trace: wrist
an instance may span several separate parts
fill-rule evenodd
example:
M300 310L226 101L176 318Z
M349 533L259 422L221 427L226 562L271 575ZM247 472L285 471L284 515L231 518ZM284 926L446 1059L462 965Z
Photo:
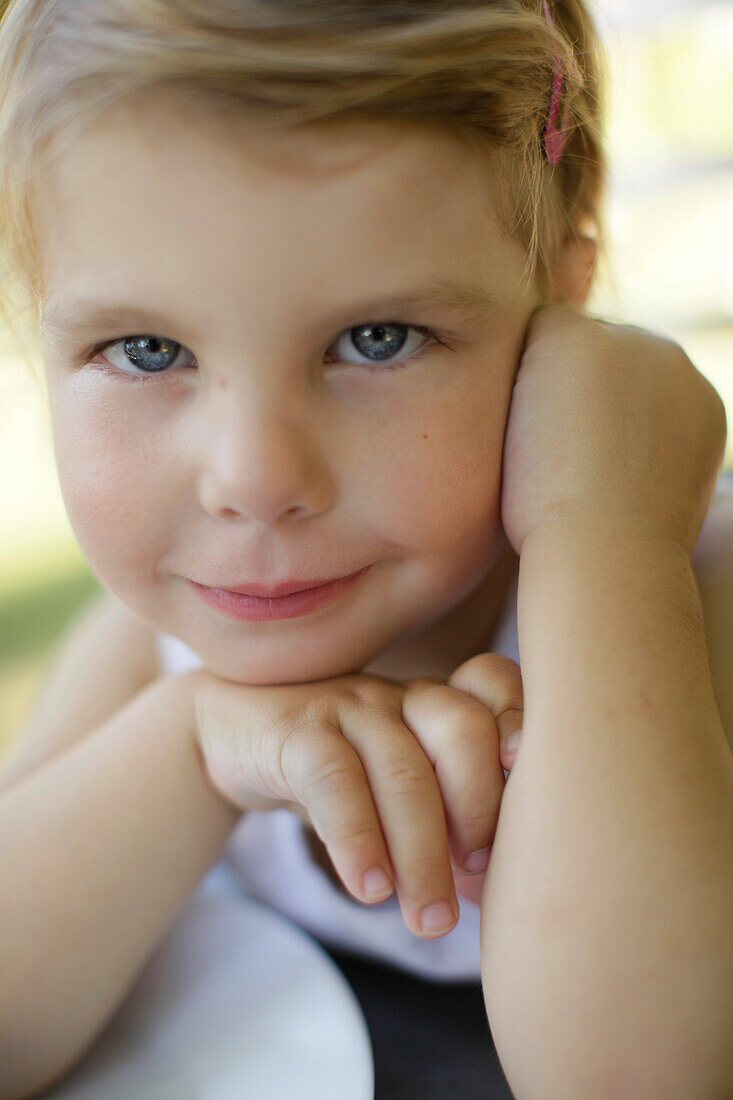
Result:
M220 820L225 833L230 831L247 810L229 800L212 780L200 739L196 705L197 692L204 670L197 669L163 675L155 684L164 700L164 705L171 721L171 727L177 729L187 744L189 758L193 763L200 780L198 786L204 798L211 803L212 810Z

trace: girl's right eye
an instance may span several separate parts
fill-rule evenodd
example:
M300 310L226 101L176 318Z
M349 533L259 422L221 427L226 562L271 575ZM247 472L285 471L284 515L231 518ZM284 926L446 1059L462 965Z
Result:
M120 339L110 343L97 346L92 353L94 357L104 351L109 364L118 371L138 377L142 374L152 374L164 371L175 363L183 346L173 340L153 335L139 335ZM119 348L117 359L112 353ZM138 370L130 369L137 366Z

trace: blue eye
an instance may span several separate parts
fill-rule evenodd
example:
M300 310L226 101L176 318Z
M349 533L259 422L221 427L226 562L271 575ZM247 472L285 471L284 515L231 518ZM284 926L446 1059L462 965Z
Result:
M364 358L367 364L377 364L392 360L401 355L402 361L419 347L419 343L410 350L405 350L406 344L409 348L408 332L418 333L436 339L431 330L423 327L417 327L394 322L376 322L352 327L340 336L334 343L335 348L346 338ZM340 356L336 361L350 363L353 361ZM400 360L396 365L397 368L403 364Z
M122 338L106 345L99 346L92 354L98 354L105 349L108 354L118 348L126 362L115 362L114 357L106 360L117 370L123 373L135 374L135 370L128 370L131 365L145 374L154 374L165 370L175 362L182 348L180 344L167 338L151 335L140 335Z
M385 369L400 369L406 357L412 356L420 344L410 347L409 333L416 333L442 344L431 329L394 322L375 322L355 326L343 332L331 346L337 348L342 344L342 351L333 361L351 366L370 365L383 365ZM175 364L184 346L163 336L145 334L125 337L92 348L91 356L99 355L104 351L106 365L121 373L135 377L163 373ZM344 352L346 345L345 340L363 357L361 361L346 358ZM178 366L194 364L177 363Z

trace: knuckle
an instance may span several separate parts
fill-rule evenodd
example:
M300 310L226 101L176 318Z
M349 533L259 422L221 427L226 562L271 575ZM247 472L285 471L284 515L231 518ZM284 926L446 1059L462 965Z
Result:
M515 681L521 683L521 672L519 664L513 659L506 654L498 653L490 653L488 654L480 654L479 657L486 659L485 663L488 671L493 673L496 676L502 676L511 682Z
M307 774L314 761L329 761L333 755L346 747L346 742L342 742L337 733L321 715L303 713L299 715L288 715L279 722L279 763L283 774ZM260 741L264 751L275 745L278 741L277 737L272 736L272 732L263 730Z
M462 664L459 671L470 676L476 676L494 680L504 679L511 683L521 683L521 670L517 662L505 654L492 652L486 652L475 655Z
M402 686L398 683L389 681L372 674L362 673L350 678L350 696L353 703L360 707L366 707L377 714L392 714L398 706L402 693Z
M414 678L408 681L405 687L405 693L412 693L418 691L422 691L426 689L431 689L437 686L441 687L445 685L445 680L438 676L426 676Z
M350 822L345 822L331 827L326 838L329 845L348 846L366 846L375 847L380 840L377 830L372 826Z
M391 790L396 794L402 795L417 792L423 793L432 780L436 782L434 770L426 761L424 765L416 761L394 764L389 773Z
M308 798L318 800L340 793L347 793L352 792L364 783L364 778L359 767L348 760L343 758L329 760L312 770L305 780L303 785L304 793Z
M457 742L462 750L480 750L486 746L487 738L487 730L493 729L493 714L487 704L473 696L459 694L459 698L445 717L443 738L447 741L452 738Z
M293 776L298 774L297 725L285 721L282 725L282 734L278 752L271 751L276 743L275 739L264 736L260 737L255 748L256 760L263 774L267 775L272 784L281 784L294 790Z
M355 697L349 686L338 683L331 691L313 695L309 697L298 707L294 707L287 717L288 725L296 729L305 728L315 730L323 726L324 722L338 724L339 715L350 708L353 704Z
M491 810L473 814L463 815L460 820L460 829L461 833L467 836L477 835L482 836L488 831L493 831L495 829L498 819L498 807Z
M523 717L524 711L523 705L517 706L508 706L499 711L495 716L497 722L502 724L515 716Z
M402 712L402 705L401 696L388 693L370 692L358 702L362 716L366 714L376 727L381 723L391 723L395 718L400 719Z
M373 683L375 684L379 682L375 675L366 673L347 673L329 680L329 686L333 689L339 692L343 692L348 698L358 699L363 691Z
M436 757L434 775L441 778L447 770L454 776L462 776L466 779L480 771L483 775L491 759L491 754L495 743L494 720L486 707L476 701L476 712L472 710L464 715L449 713L441 724L440 737L441 745Z
M419 878L432 881L446 877L450 870L450 863L448 854L423 853L411 858L409 862L410 875Z
M517 662L504 654L494 653L485 653L476 655L455 671L449 682L451 688L480 701L497 719L506 712L512 710L522 710L524 705L524 694L521 670Z
M464 679L462 688L456 685L450 685L444 681L440 683L418 683L413 690L406 693L403 705L403 716L413 716L418 723L422 719L439 722L444 735L461 734L469 727L483 728L486 724L486 707L483 701L467 690L469 683ZM468 678L474 682L479 678L469 671Z
M482 780L495 748L494 719L487 714L484 706L483 714L469 725L465 723L447 730L444 736L445 751L450 752L451 760L450 766L454 774L461 774L467 781L480 771ZM442 755L439 765L441 769L446 767L446 757Z

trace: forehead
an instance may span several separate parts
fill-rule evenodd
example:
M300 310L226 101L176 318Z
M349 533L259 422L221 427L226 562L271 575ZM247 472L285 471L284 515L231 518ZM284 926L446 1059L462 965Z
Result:
M492 201L489 162L444 132L395 124L321 124L297 131L276 131L261 123L213 116L210 110L162 99L116 106L60 152L37 189L34 214L44 274L44 300L56 301L69 288L105 289L107 297L135 295L179 303L237 296L244 302L267 299L289 308L308 308L310 299L357 299L362 293L402 286L422 275L469 276L498 290L520 280L522 252L504 233Z

